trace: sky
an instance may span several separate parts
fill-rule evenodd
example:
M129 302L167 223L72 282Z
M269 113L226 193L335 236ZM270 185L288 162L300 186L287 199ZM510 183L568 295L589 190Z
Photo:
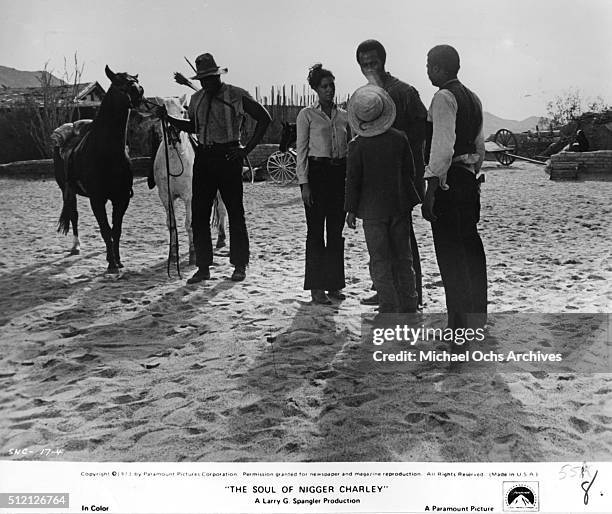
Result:
M45 64L61 77L65 58L71 59L75 52L84 66L83 81L98 80L106 89L110 83L103 73L106 63L115 71L137 73L147 96L179 95L189 91L173 82L173 72L191 73L183 55L193 62L198 54L211 51L219 65L230 68L224 80L253 92L257 86L266 93L272 85L296 85L301 93L310 64L321 62L335 74L338 95L347 95L365 82L354 57L358 43L371 37L382 42L387 50L387 71L416 87L427 107L436 90L427 79L425 64L428 50L437 44L452 44L462 57L459 78L480 96L485 110L503 118L520 120L530 116L546 115L546 102L574 87L585 99L599 96L612 105L612 0L518 0L501 2L493 0L242 0L76 0L0 0L0 64L22 70L41 70Z

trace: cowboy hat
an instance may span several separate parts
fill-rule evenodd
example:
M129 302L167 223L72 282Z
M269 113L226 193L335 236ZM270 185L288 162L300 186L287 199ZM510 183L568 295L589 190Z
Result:
M361 136L368 137L376 136L385 132L392 126L395 120L396 112L396 108L392 99L386 91L380 87L372 84L368 84L357 89L349 99L348 110L348 118L350 126L353 132Z
M222 68L217 65L213 56L209 53L205 53L197 57L195 62L196 66L196 75L190 78L193 79L201 79L209 76L218 75L224 74L228 72L228 68Z

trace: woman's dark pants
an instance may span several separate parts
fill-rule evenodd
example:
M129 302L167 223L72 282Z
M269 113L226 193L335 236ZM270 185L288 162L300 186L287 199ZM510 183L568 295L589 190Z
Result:
M314 203L311 207L305 207L307 227L305 277L304 290L338 290L345 287L344 263L344 240L342 233L345 220L344 202L346 166L343 160L341 165L333 165L329 163L309 160L308 179Z

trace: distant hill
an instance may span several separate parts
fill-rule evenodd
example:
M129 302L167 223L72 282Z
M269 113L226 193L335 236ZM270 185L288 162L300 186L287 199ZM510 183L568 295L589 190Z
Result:
M35 87L39 87L42 74L48 72L40 71L24 71L11 68L0 65L0 88L12 88ZM62 80L52 75L52 85L62 85L66 83Z
M484 114L484 133L485 139L490 135L495 133L500 129L504 128L514 133L524 132L530 130L535 130L536 124L537 126L541 118L537 116L532 116L521 121L511 120L507 120L496 116L490 113L486 112ZM545 130L549 127L545 126L539 126L540 130Z

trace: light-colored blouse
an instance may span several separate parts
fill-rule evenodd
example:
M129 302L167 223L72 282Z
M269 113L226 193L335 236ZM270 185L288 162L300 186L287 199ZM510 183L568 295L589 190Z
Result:
M297 156L297 163L296 168L299 184L308 183L308 157L325 157L339 159L346 158L348 150L348 116L346 111L334 105L330 119L324 111L318 101L311 106L306 107L299 112L296 122L297 136L296 148Z

